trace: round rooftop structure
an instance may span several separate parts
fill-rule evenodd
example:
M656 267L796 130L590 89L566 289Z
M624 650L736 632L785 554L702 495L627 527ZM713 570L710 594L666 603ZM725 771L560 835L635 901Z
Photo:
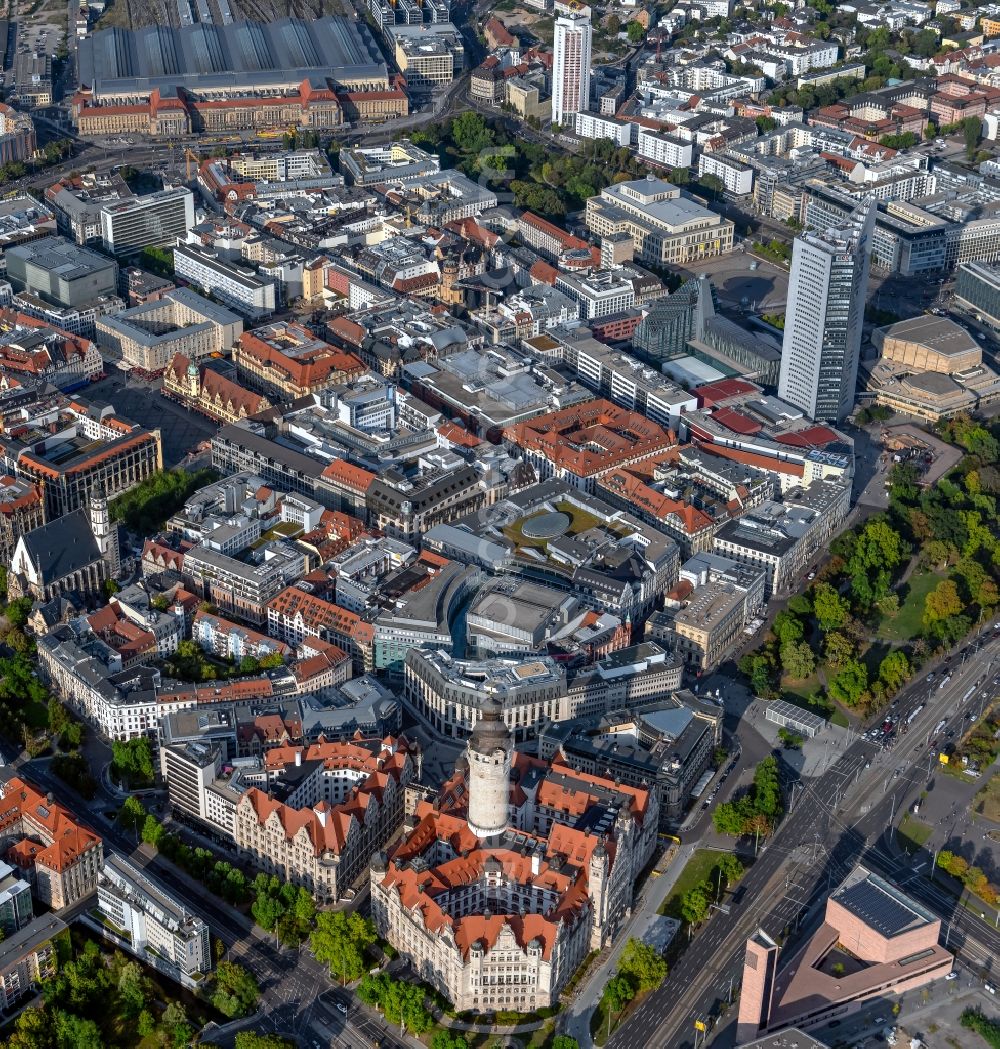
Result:
M536 539L552 539L562 535L568 530L572 522L570 515L560 511L547 511L532 517L523 523L521 527L521 533L525 538Z

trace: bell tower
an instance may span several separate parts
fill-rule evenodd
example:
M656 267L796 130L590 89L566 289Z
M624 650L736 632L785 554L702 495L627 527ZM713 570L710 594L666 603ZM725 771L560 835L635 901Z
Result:
M90 503L90 522L92 531L111 578L116 578L120 572L120 556L117 527L111 520L107 496L103 483L99 481L91 490Z

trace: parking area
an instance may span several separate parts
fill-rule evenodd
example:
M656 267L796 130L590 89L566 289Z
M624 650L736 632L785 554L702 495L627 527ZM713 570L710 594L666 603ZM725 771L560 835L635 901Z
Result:
M908 1049L912 1039L918 1039L926 1049L963 1049L974 1044L969 1031L961 1026L960 1017L965 1008L981 1009L987 1016L1000 1016L1000 1003L995 996L987 993L981 980L961 968L956 968L957 976L954 980L940 980L926 988L908 992L900 997L898 1015L893 1012L894 1001L878 1000L833 1026L828 1025L811 1032L830 1045L853 1047L857 1049L877 1049L889 1045Z
M98 404L110 404L124 417L148 429L159 428L162 437L164 466L168 468L178 465L202 442L210 439L218 429L218 425L209 419L189 411L162 396L158 389L159 383L139 383L113 370L107 378L90 386L86 392L86 397Z

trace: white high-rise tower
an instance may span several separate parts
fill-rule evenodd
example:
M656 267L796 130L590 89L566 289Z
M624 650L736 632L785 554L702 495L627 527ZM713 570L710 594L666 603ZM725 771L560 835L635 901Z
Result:
M513 744L510 731L502 717L502 706L498 700L484 695L479 716L468 742L466 757L468 764L468 825L481 840L502 834L508 824Z
M818 233L808 232L795 238L786 312L778 391L780 397L815 419L834 422L842 420L853 407L860 352L876 207L873 201L863 203L847 226Z
M589 110L592 26L589 13L576 13L557 17L555 23L553 49L552 99L552 121L561 124L574 120L574 113Z

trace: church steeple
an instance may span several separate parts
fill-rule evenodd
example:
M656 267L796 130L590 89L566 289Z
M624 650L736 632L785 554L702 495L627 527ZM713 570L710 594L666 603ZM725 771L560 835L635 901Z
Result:
M91 490L89 511L91 528L103 559L107 565L110 578L116 578L120 572L120 556L117 526L111 521L107 495L102 481L98 480Z

